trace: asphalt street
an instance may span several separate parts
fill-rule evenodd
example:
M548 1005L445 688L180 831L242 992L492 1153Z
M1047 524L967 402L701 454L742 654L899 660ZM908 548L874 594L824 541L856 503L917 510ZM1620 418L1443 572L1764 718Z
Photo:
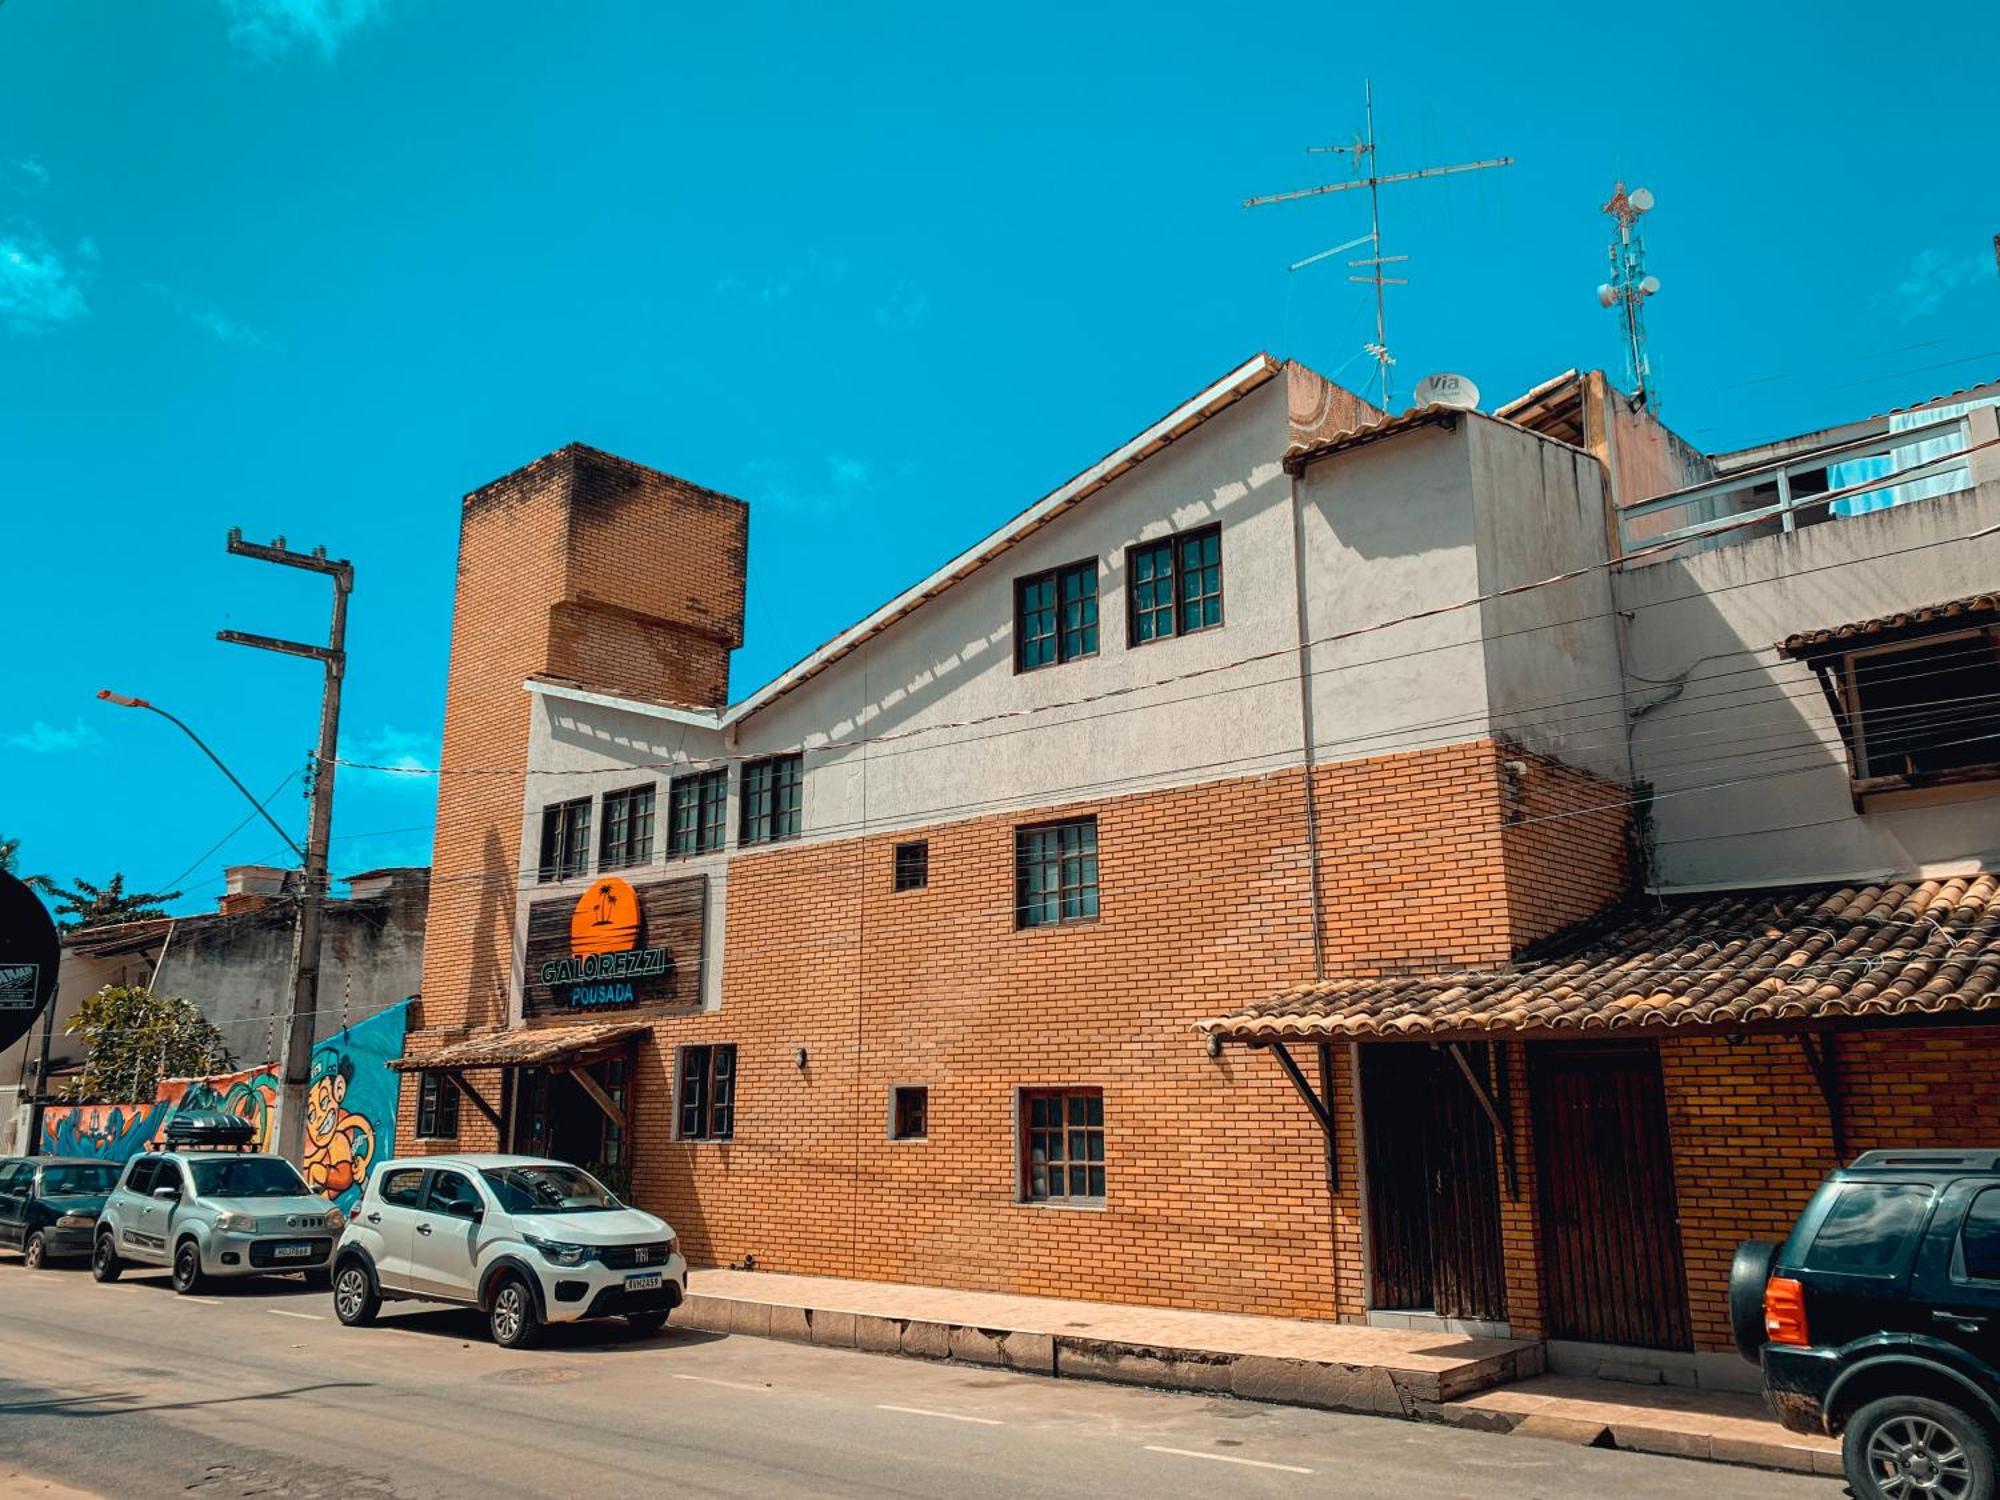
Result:
M342 1329L327 1296L288 1281L235 1282L183 1299L151 1272L100 1287L81 1269L30 1273L12 1256L0 1261L0 1495L409 1497L830 1495L1144 1497L1194 1491L1206 1496L1490 1497L1837 1500L1839 1483L1402 1422L1030 1376L682 1330L638 1338L614 1322L553 1329L544 1347L510 1354L484 1341L480 1320L455 1310L400 1304L369 1330Z

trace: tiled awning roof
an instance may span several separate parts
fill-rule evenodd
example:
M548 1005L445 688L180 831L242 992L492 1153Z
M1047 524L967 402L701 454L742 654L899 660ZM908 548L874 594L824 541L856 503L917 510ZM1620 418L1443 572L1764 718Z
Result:
M600 1052L651 1030L647 1023L627 1022L514 1029L455 1041L429 1052L411 1054L391 1061L387 1066L400 1072L524 1066L545 1064Z
M1745 1025L2000 1010L2000 874L1982 872L1972 876L1868 886L1787 888L1635 903L1539 961L1415 976L1335 979L1294 988L1199 1028L1224 1040L1253 1041L1295 1038L1413 1038L1523 1033L1586 1034L1681 1028L1734 1029Z
M1777 647L1783 654L1794 657L1870 644L1906 633L1927 631L1943 626L1989 624L2000 614L2000 593L1987 592L1834 627L1795 633L1785 638Z

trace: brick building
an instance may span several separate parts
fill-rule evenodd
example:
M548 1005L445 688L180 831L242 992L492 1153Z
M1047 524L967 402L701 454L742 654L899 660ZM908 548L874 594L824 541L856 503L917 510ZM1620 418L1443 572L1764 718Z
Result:
M1856 650L1944 650L1970 668L1963 603L1923 620L1888 615L1992 583L2000 481L1985 447L1990 406L1740 455L1699 455L1595 376L1562 376L1494 415L1431 408L1390 418L1298 366L1259 357L1234 370L782 675L730 704L727 661L742 632L747 507L659 472L573 445L465 498L420 1028L410 1038L403 1138L552 1153L592 1165L674 1222L693 1262L1291 1315L1508 1327L1587 1364L1609 1345L1691 1379L1723 1375L1720 1276L1735 1240L1785 1221L1838 1150L1956 1136L1991 1116L1997 1050L1982 1027L1987 852L2000 847L2000 817L1960 739L1933 734L1902 670L1856 685ZM1948 436L1970 450L1943 492L1912 467L1911 444ZM1600 1261L1621 1236L1647 1279L1607 1283ZM1965 1103L1934 1101L1940 1071L1973 1082Z

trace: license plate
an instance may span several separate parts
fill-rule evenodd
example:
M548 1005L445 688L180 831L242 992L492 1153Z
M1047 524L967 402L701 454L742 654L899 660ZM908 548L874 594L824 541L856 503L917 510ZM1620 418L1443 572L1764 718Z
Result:
M625 1279L625 1290L630 1291L645 1291L658 1289L662 1283L662 1275L658 1272L649 1272L630 1275Z
M307 1258L311 1256L313 1248L309 1243L280 1244L273 1250L274 1258Z

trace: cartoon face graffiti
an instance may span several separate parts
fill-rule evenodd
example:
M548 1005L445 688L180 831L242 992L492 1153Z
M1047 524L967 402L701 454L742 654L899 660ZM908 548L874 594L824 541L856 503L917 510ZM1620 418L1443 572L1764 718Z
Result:
M353 1074L352 1059L323 1052L315 1057L305 1121L304 1174L313 1192L332 1198L361 1183L376 1152L374 1128L364 1116L348 1111L343 1105Z

